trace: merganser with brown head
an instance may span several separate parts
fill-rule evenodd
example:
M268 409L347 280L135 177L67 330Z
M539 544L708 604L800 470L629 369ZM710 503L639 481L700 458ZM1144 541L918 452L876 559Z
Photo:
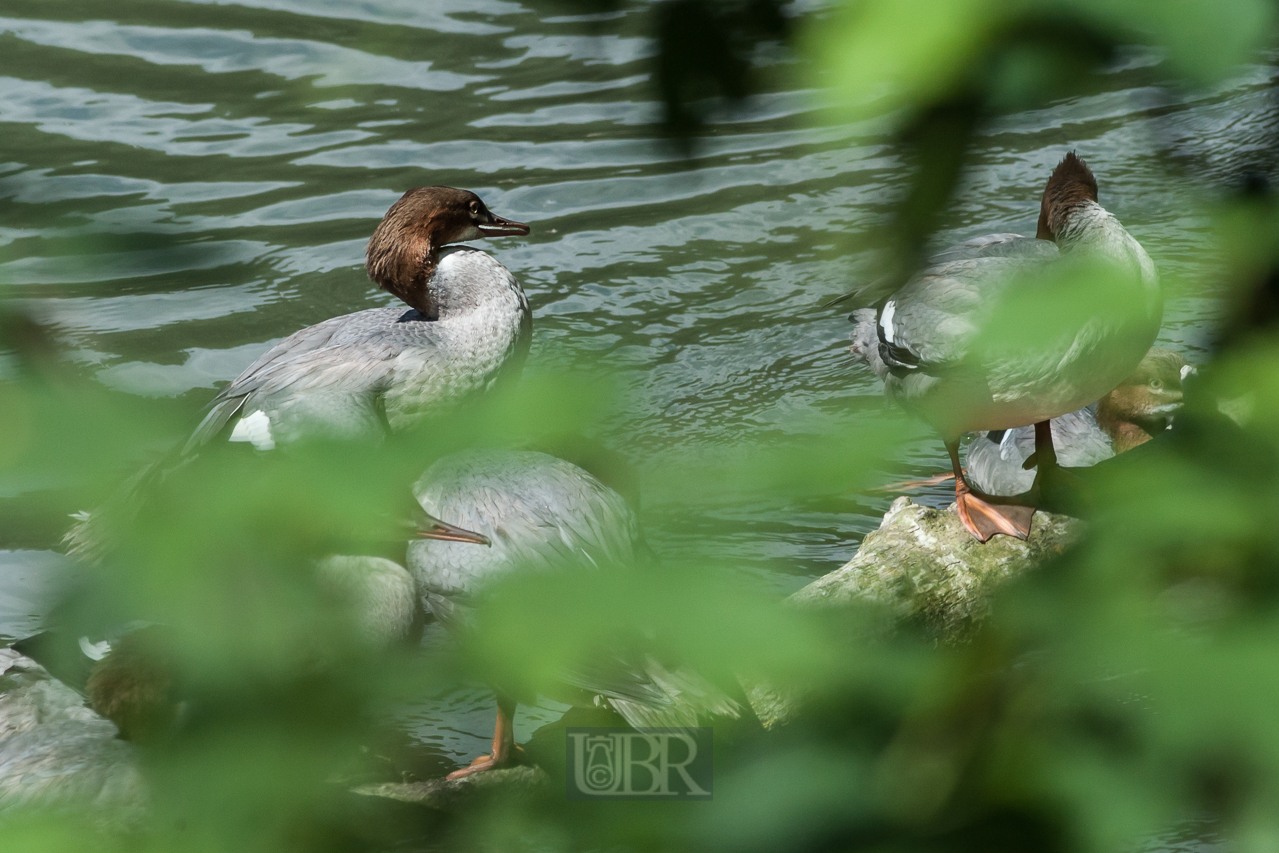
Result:
M1139 243L1098 202L1097 180L1082 159L1069 152L1053 172L1043 192L1036 240L1014 234L991 234L954 247L908 281L878 308L854 311L853 349L884 382L887 394L934 426L945 441L956 477L956 507L967 529L982 542L999 532L1025 539L1046 476L1060 478L1049 421L1105 396L1134 372L1154 341L1162 318L1162 297L1154 264ZM976 493L964 477L958 454L959 437L966 432L1008 429L1035 424L1037 473L1030 492L1007 498ZM1094 288L1068 305L1051 289L1056 266L1068 261L1093 264L1076 270L1076 280L1105 281L1106 288ZM991 323L1009 305L1017 305L1027 317L1001 317L1002 326ZM1012 327L1017 323L1035 327L1034 338Z
M215 439L250 443L262 451L299 438L378 438L413 426L519 372L531 340L531 311L519 283L508 269L482 250L451 244L470 239L529 234L529 226L493 215L474 192L446 187L420 187L407 191L388 211L370 239L365 266L371 279L409 306L375 308L336 317L295 332L262 355L214 398L204 419L174 457L187 457ZM64 539L69 551L89 560L99 557L103 544L101 511L81 515ZM126 482L109 503L118 523L134 513L140 483L174 463L173 455ZM464 542L486 543L485 537L440 523L436 531Z
M532 336L529 305L516 278L499 262L478 248L450 245L470 239L529 234L529 226L494 215L474 192L446 187L420 187L407 191L388 211L367 245L366 268L371 279L411 308L376 308L336 317L296 332L269 350L219 393L184 449L189 452L220 435L264 449L304 436L357 437L401 430L492 386L500 377L520 370Z

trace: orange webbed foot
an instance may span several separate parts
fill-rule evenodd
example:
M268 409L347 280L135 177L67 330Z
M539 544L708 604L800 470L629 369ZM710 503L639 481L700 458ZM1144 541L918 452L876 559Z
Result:
M459 779L480 772L510 767L525 763L526 759L524 749L515 744L506 756L495 756L491 754L482 755L476 758L467 766L454 771L448 774L447 779L452 780Z
M1035 508L1015 504L995 505L979 498L967 489L956 490L956 508L961 521L969 532L980 542L986 542L995 535L1000 533L1024 540L1029 536Z

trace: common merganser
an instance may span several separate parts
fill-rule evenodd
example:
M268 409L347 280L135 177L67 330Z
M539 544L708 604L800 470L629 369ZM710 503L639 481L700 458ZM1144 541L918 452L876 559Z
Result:
M466 246L443 247L470 239L529 234L529 225L495 216L473 192L445 187L420 187L409 190L389 209L368 243L365 266L370 278L411 308L375 308L336 317L298 331L270 349L219 393L184 449L187 453L221 433L264 450L305 435L341 438L378 435L412 426L477 391L490 388L501 375L519 370L531 340L531 310L518 282L508 269L485 252Z
M1182 402L1182 380L1194 370L1179 353L1155 347L1143 359L1135 373L1096 403L1051 420L1052 437L1059 464L1071 468L1089 467L1146 442L1167 428ZM968 447L965 470L970 483L978 489L991 494L1011 496L1029 490L1033 484L1034 474L1024 466L1036 449L1033 426L978 434Z
M496 581L516 573L565 570L612 571L634 565L643 551L637 518L626 500L587 471L567 461L538 451L464 451L439 460L427 469L413 489L424 512L488 537L489 547L434 536L428 531L409 546L407 561L428 610L453 632L464 630L471 605ZM743 704L702 677L684 669L669 669L649 657L619 664L622 670L564 673L565 685L580 693L596 696L634 726L694 725L706 715L733 718L746 714ZM518 762L523 751L514 742L513 719L517 699L497 689L498 716L490 753L449 775L452 779Z
M205 417L178 451L130 478L102 508L72 516L77 519L63 539L69 553L91 561L100 558L107 526L126 524L135 514L137 496L147 479L194 455L204 444L220 436L264 450L304 436L334 438L377 437L415 425L520 372L532 338L529 305L517 279L500 262L476 248L448 245L476 238L529 234L530 226L493 215L474 192L445 187L417 187L406 192L387 212L368 243L365 265L369 278L410 306L375 308L335 317L294 333L267 351L214 398Z
M913 277L877 310L856 310L852 348L884 382L888 395L936 427L946 445L956 478L956 507L962 521L974 537L983 542L998 532L1026 539L1045 476L1059 476L1049 421L1107 395L1134 371L1155 340L1162 317L1162 296L1154 264L1143 248L1098 201L1097 182L1085 163L1072 152L1055 168L1043 192L1036 239L1003 233L962 244ZM1034 423L1038 469L1031 492L1011 499L977 495L964 477L957 450L962 433L1020 427ZM1026 319L1043 325L1035 346L1017 345L982 332L999 307L1011 299L1030 306L1045 285L1039 278L1070 257L1103 264L1112 289L1068 311Z

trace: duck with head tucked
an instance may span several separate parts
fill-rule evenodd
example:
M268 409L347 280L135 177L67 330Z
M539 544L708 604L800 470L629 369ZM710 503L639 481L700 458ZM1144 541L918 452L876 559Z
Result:
M1155 266L1143 248L1098 201L1097 182L1086 163L1071 152L1056 166L1043 192L1036 238L1004 233L974 239L949 250L874 309L855 311L852 349L883 381L888 395L938 429L947 448L956 478L956 509L967 530L981 542L1000 532L1023 539L1029 535L1032 516L1046 489L1066 477L1058 465L1049 421L1105 396L1133 373L1154 342L1162 317L1162 297ZM966 432L1013 429L1034 424L1037 470L1030 490L1010 498L985 494L973 488L960 468L959 437ZM1064 272L1104 284L1066 306L1061 298ZM1010 305L1020 306L1027 314L1024 326L1035 333L1016 336L1016 323L999 313Z
M433 463L415 485L414 494L429 520L408 550L407 565L414 576L426 610L457 635L473 630L474 611L497 584L515 576L631 571L647 559L637 517L624 496L578 465L538 451L492 450L458 452ZM569 703L608 706L634 727L697 726L713 721L754 720L741 688L732 679L719 683L687 667L657 659L640 648L611 647L586 650L578 664L559 673L556 698ZM518 692L496 684L497 716L490 752L450 774L451 779L511 765L524 759L513 733ZM446 518L453 530L476 531L482 538L482 545L436 528Z

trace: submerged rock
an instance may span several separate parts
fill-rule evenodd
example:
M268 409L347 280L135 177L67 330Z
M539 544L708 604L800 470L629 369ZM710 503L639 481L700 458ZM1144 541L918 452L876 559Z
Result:
M983 545L970 536L953 510L921 506L902 496L894 501L878 529L867 535L853 560L796 592L789 601L803 607L838 607L867 601L884 606L896 619L914 621L942 640L957 640L988 614L990 594L1002 583L1039 566L1063 552L1079 538L1083 525L1078 519L1042 512L1035 514L1030 538L1025 541L999 534Z
M117 738L117 727L85 706L83 697L51 676L39 663L11 649L0 649L0 817L28 809L53 810L89 815L106 828L134 828L141 823L145 810L145 790L131 745Z

